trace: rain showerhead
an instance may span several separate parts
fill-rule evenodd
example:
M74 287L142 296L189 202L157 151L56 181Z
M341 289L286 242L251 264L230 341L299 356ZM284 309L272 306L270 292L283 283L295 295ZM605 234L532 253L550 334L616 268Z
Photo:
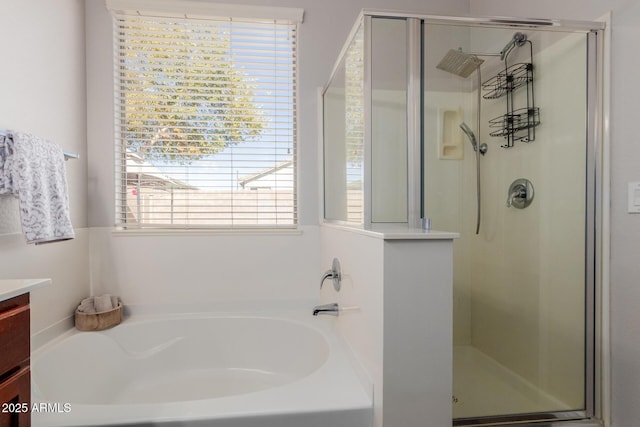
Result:
M499 56L501 61L504 61L511 51L516 47L522 46L527 40L527 35L518 31L499 53L465 53L460 47L458 50L450 49L444 57L436 67L437 68L462 77L466 78L482 64L484 60L478 58L478 56Z
M485 61L472 54L463 53L465 52L458 50L450 49L445 56L436 67L437 68L452 73L461 77L466 78L481 65Z

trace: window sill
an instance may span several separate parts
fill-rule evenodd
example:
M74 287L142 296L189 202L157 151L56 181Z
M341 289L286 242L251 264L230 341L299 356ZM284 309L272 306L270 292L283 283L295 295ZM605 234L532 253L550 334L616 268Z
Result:
M208 229L204 228L200 229L164 229L160 228L154 229L129 229L113 228L111 234L118 237L123 236L133 237L142 236L221 236L225 235L242 236L283 236L300 235L304 234L302 229L295 227L289 228L247 228L225 229Z

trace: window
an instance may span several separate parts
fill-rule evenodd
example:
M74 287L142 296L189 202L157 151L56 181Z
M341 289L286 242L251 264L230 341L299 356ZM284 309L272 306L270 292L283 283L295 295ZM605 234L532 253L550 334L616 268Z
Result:
M137 1L157 9L151 12L123 9L120 5L131 7L131 1L106 0L114 18L114 71L116 179L116 225L124 228L291 227L297 223L296 192L296 30L303 14L297 9L246 7L184 1ZM284 12L292 16L267 18L258 15ZM199 12L194 15L177 8Z

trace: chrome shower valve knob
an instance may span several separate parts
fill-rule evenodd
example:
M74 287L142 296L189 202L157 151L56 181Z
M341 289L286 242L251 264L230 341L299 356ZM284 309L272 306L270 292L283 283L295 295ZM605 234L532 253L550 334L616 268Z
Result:
M341 287L341 268L339 260L335 257L332 262L332 268L324 273L321 279L320 287L321 289L325 281L330 278L332 279L334 288L336 291L340 291Z
M534 197L534 189L530 180L522 178L514 181L510 186L508 192L507 207L513 207L519 209L524 209L530 205Z

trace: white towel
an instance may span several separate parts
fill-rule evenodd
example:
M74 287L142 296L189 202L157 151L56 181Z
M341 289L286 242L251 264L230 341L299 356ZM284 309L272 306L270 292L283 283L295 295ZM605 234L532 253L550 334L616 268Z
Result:
M96 312L94 304L94 299L93 297L89 297L82 300L77 309L79 311L83 313L94 313Z
M78 311L84 313L100 313L112 310L116 308L120 305L121 301L119 297L114 295L104 294L106 295L90 297L83 299L77 308Z
M13 156L13 142L8 135L0 135L0 195L14 195L13 184L11 179L11 175Z
M118 296L112 295L111 296L111 303L113 308L117 308L120 302L120 298Z
M22 227L27 243L39 244L65 240L74 239L74 232L70 220L68 195L64 156L60 147L53 143L26 133L7 131L7 137L0 137L0 190L0 194L11 194L19 198Z
M98 296L94 297L94 303L95 311L99 313L111 310L115 308L112 304L112 300L110 295L106 295Z

